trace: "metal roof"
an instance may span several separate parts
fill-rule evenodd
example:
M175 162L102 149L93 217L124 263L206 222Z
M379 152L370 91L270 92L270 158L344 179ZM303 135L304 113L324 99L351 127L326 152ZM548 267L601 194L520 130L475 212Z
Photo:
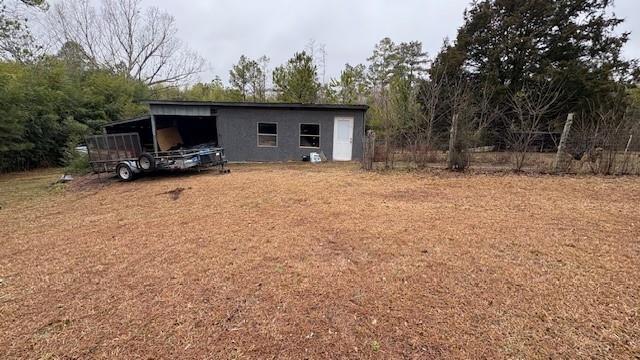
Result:
M176 105L187 106L191 105L196 106L209 106L225 108L272 108L299 109L322 110L344 110L367 111L369 107L368 105L329 104L313 104L291 103L266 103L244 102L218 102L196 101L178 101L156 100L141 101L149 105Z
M136 118L120 120L111 122L103 126L105 127L109 127L117 125L132 123L141 121L150 120L150 115L146 115L144 116L136 117Z
M195 101L176 101L154 100L141 101L147 105L190 106L208 106L220 108L265 108L288 109L324 110L339 110L362 111L368 111L369 105L326 104L313 104L291 103L263 103L241 102L217 102ZM104 125L105 128L120 125L150 120L151 115L145 115L136 118L120 120Z

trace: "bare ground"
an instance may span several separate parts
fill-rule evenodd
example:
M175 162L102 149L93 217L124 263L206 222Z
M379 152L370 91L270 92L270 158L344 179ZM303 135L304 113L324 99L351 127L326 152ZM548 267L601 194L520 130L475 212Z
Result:
M640 354L640 179L631 178L568 177L430 173L363 173L354 165L291 166L283 165L237 166L230 175L205 174L147 178L131 183L109 182L90 187L90 182L59 192L18 201L12 197L0 211L0 358L313 358L638 358ZM0 180L3 195L10 194L17 179L6 176Z

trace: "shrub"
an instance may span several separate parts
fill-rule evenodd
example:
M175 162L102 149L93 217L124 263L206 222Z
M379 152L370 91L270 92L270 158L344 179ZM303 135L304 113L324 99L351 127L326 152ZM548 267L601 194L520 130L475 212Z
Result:
M91 168L89 162L88 155L80 153L75 150L75 155L68 160L65 169L65 173L76 175L84 175L90 172Z

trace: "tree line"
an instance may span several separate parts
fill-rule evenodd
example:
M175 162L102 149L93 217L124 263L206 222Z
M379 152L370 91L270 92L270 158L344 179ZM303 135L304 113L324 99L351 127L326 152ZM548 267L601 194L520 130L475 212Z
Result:
M366 125L377 132L385 165L391 167L398 148L409 149L412 163L419 166L429 163L432 152L449 149L449 167L462 169L469 163L469 148L494 144L514 152L514 168L523 168L529 150L539 134L561 132L567 114L574 113L578 116L570 149L574 156L592 155L605 147L619 149L637 128L638 61L624 59L621 53L631 34L616 31L623 20L614 16L610 0L569 0L560 2L517 0L486 0L473 2L465 12L464 21L454 40L445 40L439 52L430 58L419 41L396 42L386 37L376 44L364 64L346 64L338 76L326 80L326 48L312 41L283 64L271 68L267 55L253 59L242 55L229 71L227 84L219 76L208 82L194 81L206 67L206 61L176 37L175 18L156 7L143 7L140 0L105 0L98 4L87 0L66 0L50 4L40 0L0 0L0 171L65 164L73 157L73 148L85 134L99 132L103 124L146 112L138 102L145 99L364 104L371 105ZM40 12L45 34L33 34L29 22L17 12L6 7L8 1Z

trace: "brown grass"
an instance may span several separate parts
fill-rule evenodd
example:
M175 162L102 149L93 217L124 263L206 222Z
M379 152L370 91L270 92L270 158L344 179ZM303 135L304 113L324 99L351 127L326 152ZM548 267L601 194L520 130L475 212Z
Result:
M37 199L49 193L55 193L61 190L61 186L57 186L56 182L65 172L61 169L52 168L50 169L43 169L27 172L19 172L8 174L0 174L0 209L13 206L18 203L33 199Z
M506 152L471 152L469 156L469 169L483 171L505 171L514 169L513 159L514 153ZM529 173L547 174L552 171L556 156L556 152L528 152L522 170ZM640 153L630 151L626 156L621 152L615 156L615 164L611 170L611 174L640 175ZM569 161L561 172L576 175L591 175L598 173L596 164L573 159L570 155L566 155ZM424 166L432 168L445 168L447 163L447 152L434 150L422 155L425 161ZM407 168L415 168L413 161L413 154L405 149L393 152L394 168L398 169ZM384 169L384 148L380 146L376 153L374 168Z
M354 165L255 165L235 167L230 175L205 174L147 178L130 183L116 182L8 204L0 213L0 358L329 358L632 358L640 356L640 182L637 178L620 178L450 174L445 172L417 173L363 173ZM170 195L182 188L178 198Z

